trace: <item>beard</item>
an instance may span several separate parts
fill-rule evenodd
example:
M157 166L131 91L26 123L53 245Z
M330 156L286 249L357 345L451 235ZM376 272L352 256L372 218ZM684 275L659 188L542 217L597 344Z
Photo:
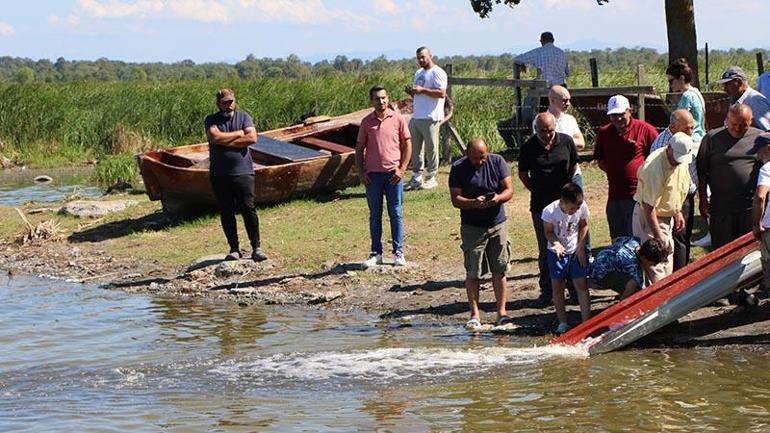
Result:
M234 114L234 111L222 111L222 115L227 118L232 118Z

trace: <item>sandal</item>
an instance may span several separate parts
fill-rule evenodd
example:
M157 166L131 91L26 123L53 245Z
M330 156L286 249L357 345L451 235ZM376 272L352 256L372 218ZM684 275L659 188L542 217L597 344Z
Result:
M513 319L511 317L507 315L503 315L497 320L496 325L497 326L502 326L513 323Z
M467 321L465 325L465 329L470 330L474 330L482 326L481 322L480 322L479 318L475 317L473 317Z

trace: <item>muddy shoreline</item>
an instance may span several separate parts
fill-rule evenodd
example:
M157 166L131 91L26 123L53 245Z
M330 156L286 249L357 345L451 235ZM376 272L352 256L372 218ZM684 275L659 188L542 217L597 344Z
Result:
M468 311L461 266L440 269L420 263L413 263L403 269L386 265L365 271L356 263L326 263L318 270L300 273L283 273L279 264L269 260L259 264L246 260L223 262L220 256L203 257L184 269L172 269L139 258L117 259L95 244L76 244L42 241L22 246L11 242L0 243L0 268L10 275L25 274L77 283L99 284L106 289L181 298L208 298L245 305L264 304L294 305L341 311L362 311L379 315L382 321L396 321L404 327L414 320L452 323L461 327L467 319ZM635 347L676 347L738 345L757 345L770 343L770 300L762 300L757 308L743 311L732 306L704 307L636 343ZM530 260L512 263L508 276L508 310L516 326L514 334L551 338L555 319L553 307L536 308L534 301L538 294L536 263ZM481 296L482 322L494 321L494 297L489 282L483 282ZM593 314L617 301L614 291L592 289L591 293ZM574 324L580 319L577 306L568 306L570 319Z

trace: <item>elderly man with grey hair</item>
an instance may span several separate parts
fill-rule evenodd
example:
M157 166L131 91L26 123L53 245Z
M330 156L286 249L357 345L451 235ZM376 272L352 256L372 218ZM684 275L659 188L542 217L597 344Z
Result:
M761 93L750 87L745 73L742 68L735 66L730 66L722 75L721 79L715 82L723 85L723 88L730 98L732 104L745 104L750 107L753 114L753 118L751 126L766 131L770 131L770 101ZM727 119L725 125L727 125Z
M541 292L537 302L538 306L548 305L552 299L552 287L547 262L547 240L545 236L542 214L543 208L561 197L561 188L572 180L577 164L578 156L574 141L571 136L556 132L556 120L552 114L545 112L537 115L535 119L535 134L521 146L518 167L518 175L521 182L530 192L530 210L533 224L538 244L538 263L540 275L539 282Z
M694 220L695 198L698 183L696 162L694 156L697 155L700 142L693 141L692 159L688 166L691 181L686 199L682 206L681 211L685 221L684 230L674 231L672 235L674 245L673 260L673 270L675 271L687 265L690 257L690 244ZM686 109L678 109L672 112L669 125L653 142L650 149L650 153L667 145L674 134L681 131L692 138L695 125L695 121L691 113Z

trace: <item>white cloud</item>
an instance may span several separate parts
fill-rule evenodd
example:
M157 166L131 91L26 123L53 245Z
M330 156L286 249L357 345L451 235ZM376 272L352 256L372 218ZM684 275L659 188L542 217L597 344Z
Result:
M379 13L392 15L397 14L400 10L400 6L393 0L373 0L375 12Z
M364 16L344 9L329 9L322 0L77 0L77 13L95 19L107 19L124 18L151 21L164 19L189 20L204 22L225 22L229 21L311 23L325 23L334 21L359 23L368 19ZM393 0L384 0L389 3Z
M0 36L7 36L12 35L16 32L15 31L14 27L9 24L5 22L0 21Z

